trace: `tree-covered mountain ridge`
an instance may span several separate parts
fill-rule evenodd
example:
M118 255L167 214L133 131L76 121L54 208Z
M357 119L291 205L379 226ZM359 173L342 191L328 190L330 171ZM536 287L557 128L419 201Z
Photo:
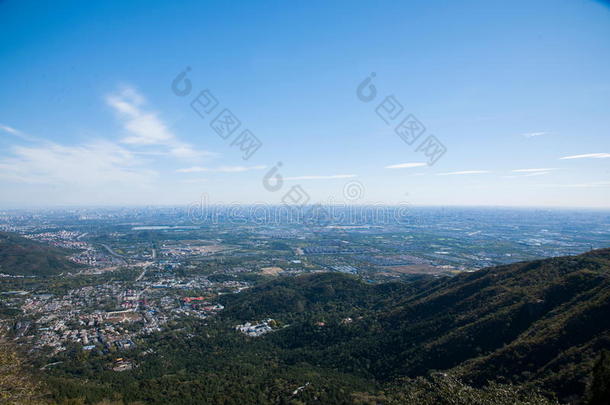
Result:
M4 232L0 232L0 273L12 275L25 276L43 276L56 275L65 272L72 272L82 267L76 263L71 261L66 257L72 252L67 249L52 246L31 240L14 233Z
M367 284L353 277L331 273L276 280L256 287L247 292L226 298L227 309L222 317L240 320L273 317L292 323L290 327L269 337L276 344L288 350L293 359L368 376L376 380L389 382L400 378L427 375L433 370L446 371L478 387L493 381L538 387L553 393L566 402L581 398L587 387L596 360L604 349L610 349L610 248L577 255L492 267L450 278L424 279L410 283Z

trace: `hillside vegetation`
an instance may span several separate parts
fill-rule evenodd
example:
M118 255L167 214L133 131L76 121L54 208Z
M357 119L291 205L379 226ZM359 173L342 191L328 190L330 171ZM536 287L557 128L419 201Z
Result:
M50 246L34 241L28 239L12 233L0 232L0 273L13 275L32 276L44 276L60 274L60 273L73 271L81 266L73 262L69 261L66 257L70 252L68 250Z
M388 382L397 378L422 376L433 370L444 370L476 386L482 386L491 381L540 387L566 401L581 397L585 391L595 362L604 348L610 348L610 248L578 256L557 258L490 268L452 278L403 284L366 285L358 280L337 274L328 274L302 277L294 280L281 280L257 287L245 294L226 298L227 310L223 315L237 319L273 317L295 322L291 327L268 338L279 346L290 350L290 358L304 360L317 365L334 368Z
M51 360L64 362L50 370L49 383L57 403L96 403L105 399L121 403L190 403L335 404L544 404L563 403L603 405L610 396L610 357L603 352L610 346L610 250L601 250L577 256L557 258L490 268L449 278L428 278L408 283L367 284L351 275L327 273L275 279L238 294L221 296L226 309L216 319L186 321L172 325L165 332L138 342L138 350L125 354L139 366L119 375L105 367L114 358L112 354L85 353L76 348ZM273 318L277 330L258 338L247 337L234 330L237 323Z

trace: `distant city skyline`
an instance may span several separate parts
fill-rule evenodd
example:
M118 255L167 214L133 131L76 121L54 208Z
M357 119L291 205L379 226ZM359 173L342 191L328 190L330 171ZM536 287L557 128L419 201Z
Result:
M407 204L426 206L521 206L610 208L610 7L602 1L520 1L507 3L474 1L436 6L427 2L332 3L316 1L299 4L237 2L233 4L186 2L177 7L162 2L48 3L8 1L0 4L0 208L43 206L190 205L206 195L210 203L281 204L295 200L291 190L302 189L310 204ZM444 152L433 158L425 152L427 141L438 140Z

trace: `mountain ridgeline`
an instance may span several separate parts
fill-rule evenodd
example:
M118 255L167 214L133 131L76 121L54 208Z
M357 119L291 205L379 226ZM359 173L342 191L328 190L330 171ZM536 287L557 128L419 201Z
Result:
M563 401L581 400L590 382L595 363L604 349L610 349L610 248L577 256L555 258L489 268L449 278L402 283L368 285L352 277L331 273L278 280L256 287L245 293L226 297L223 317L237 320L277 318L291 326L268 337L277 346L285 350L286 361L300 361L388 383L400 378L423 376L434 370L442 370L476 387L484 386L491 381L538 388L554 394Z

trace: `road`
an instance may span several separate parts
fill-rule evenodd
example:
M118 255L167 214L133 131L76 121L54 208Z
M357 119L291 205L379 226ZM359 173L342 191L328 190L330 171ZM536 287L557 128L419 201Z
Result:
M124 256L121 255L112 250L109 246L105 244L101 244L101 246L102 246L113 256L124 259Z
M141 280L145 274L147 270L147 266L146 268L144 268L142 272L135 280L136 282Z
M123 260L126 265L127 263L127 262L126 258L122 255L119 254L112 250L109 246L105 244L101 244L101 246L105 248L108 252L111 255L115 257Z

